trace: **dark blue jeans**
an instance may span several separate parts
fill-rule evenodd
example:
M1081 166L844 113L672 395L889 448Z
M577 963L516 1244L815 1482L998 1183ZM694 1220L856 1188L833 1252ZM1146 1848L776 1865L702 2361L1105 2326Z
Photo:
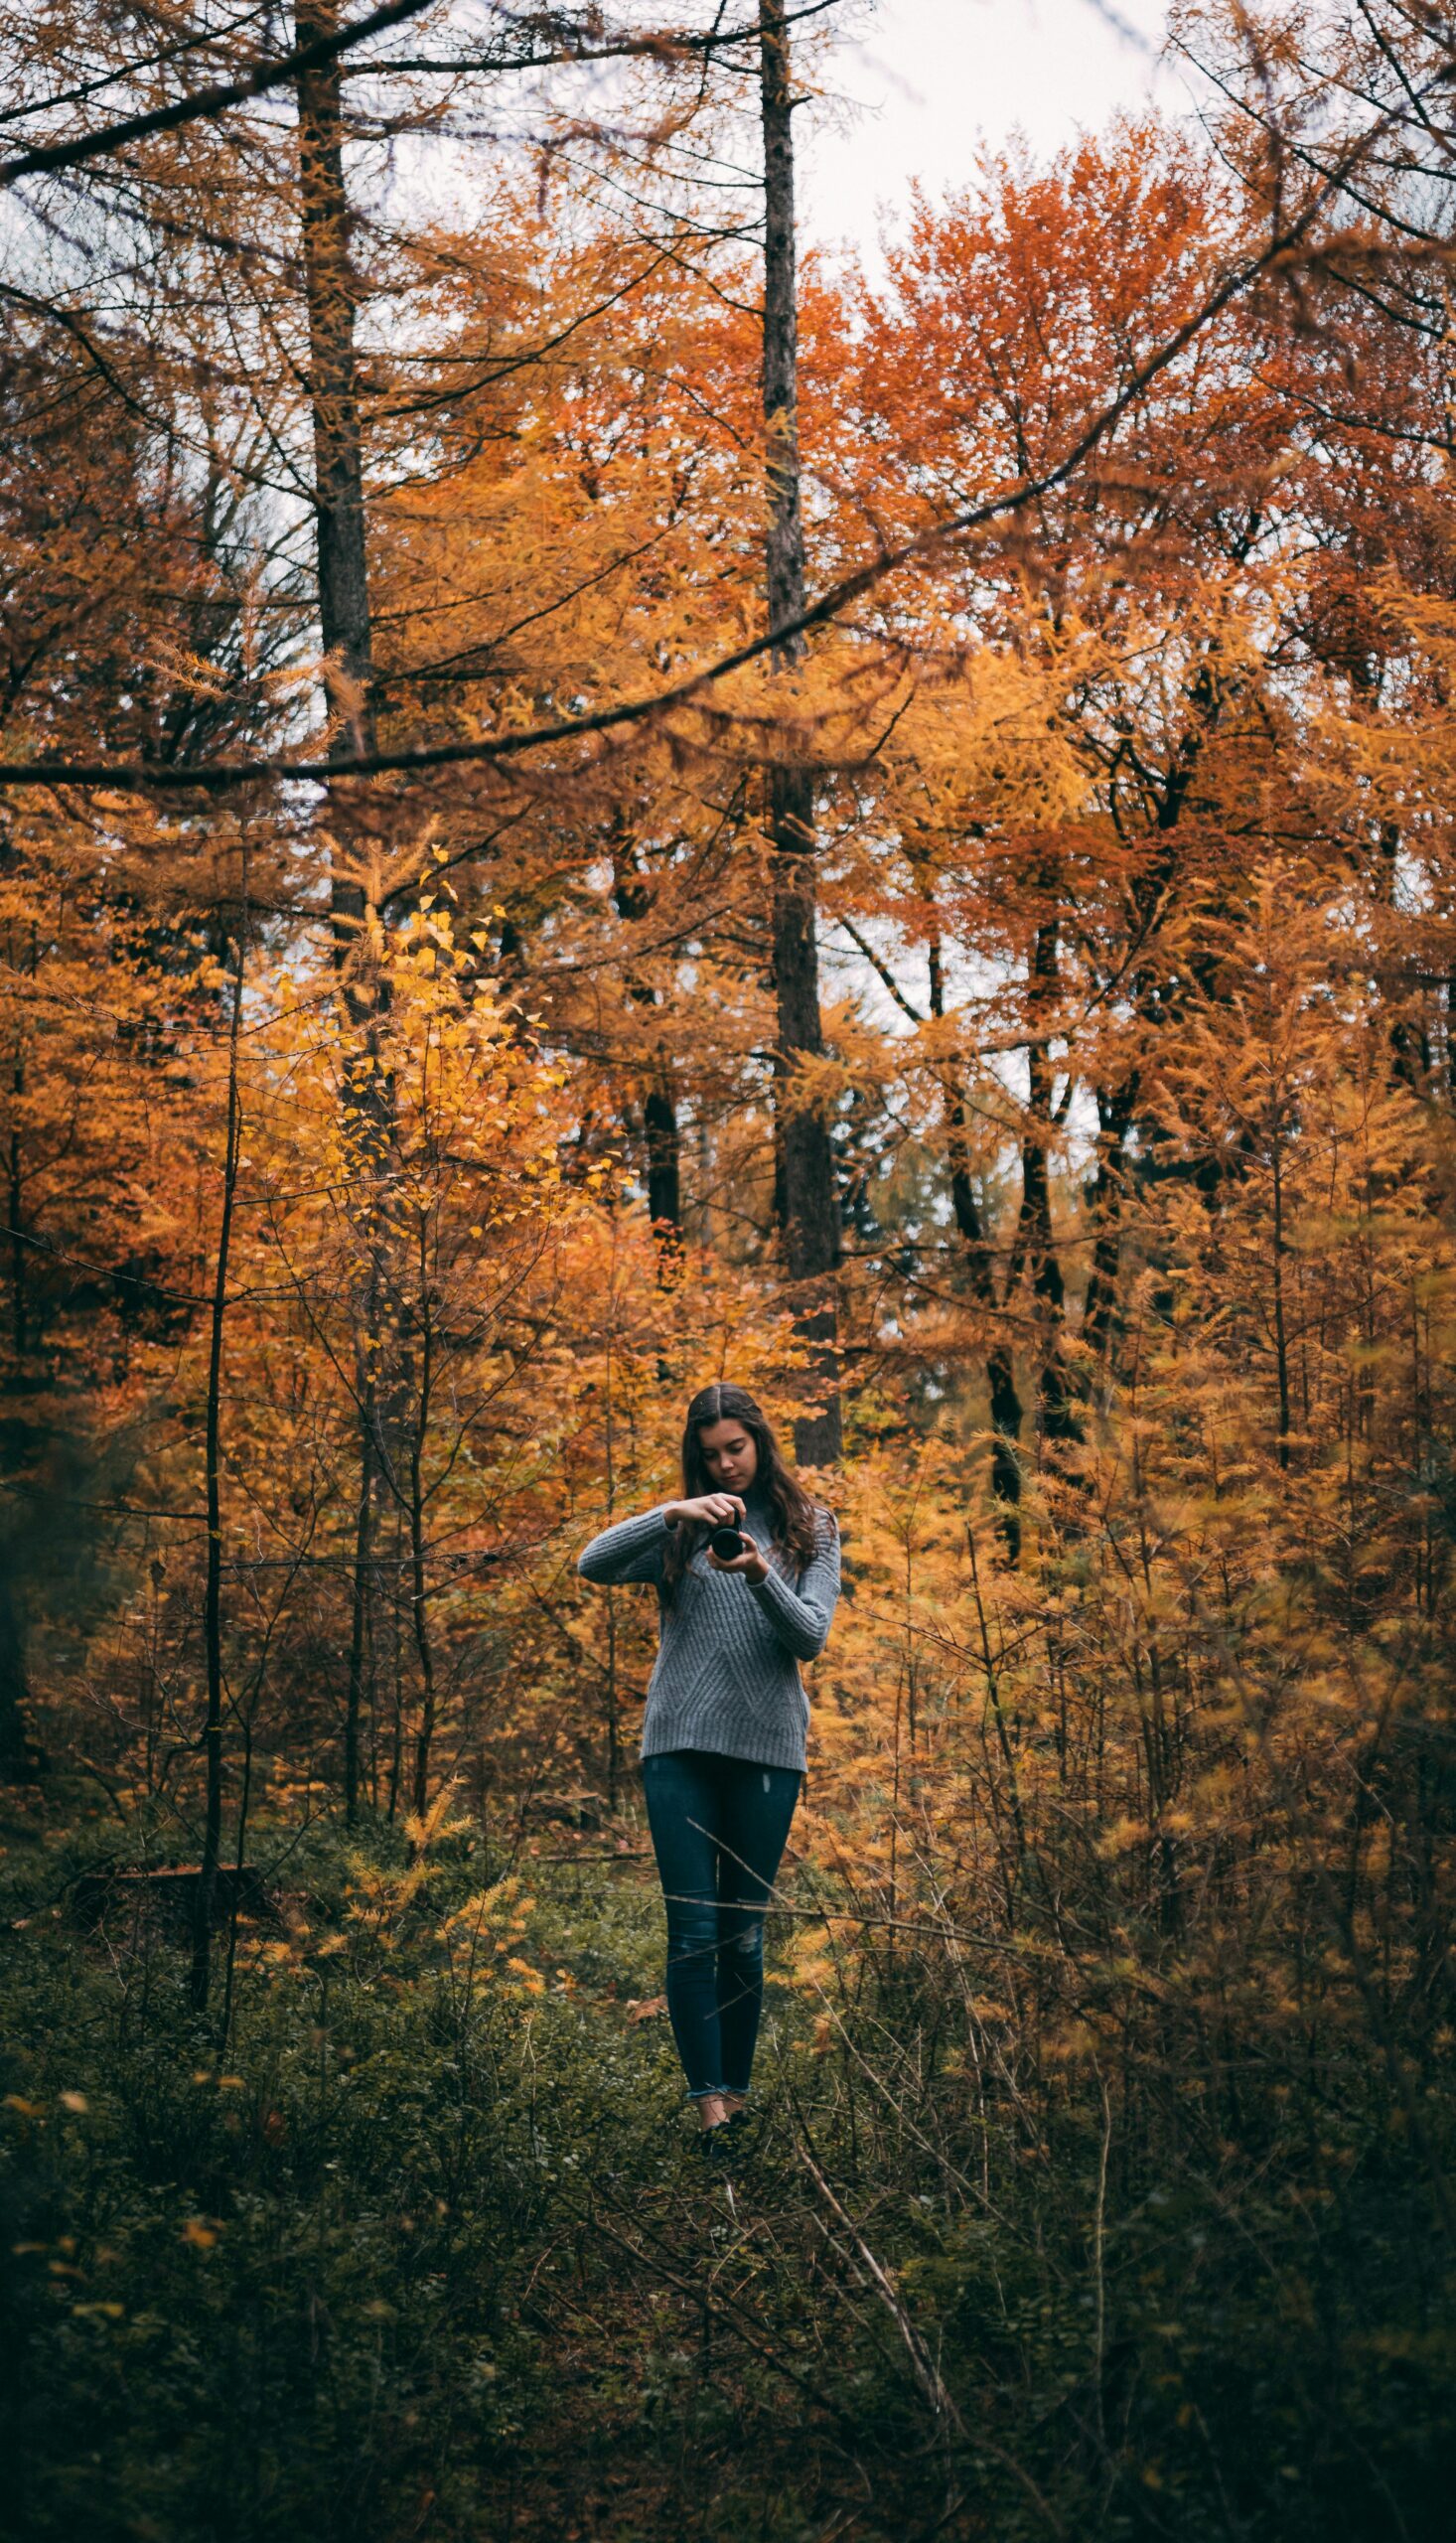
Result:
M779 1868L801 1783L801 1772L688 1748L651 1755L642 1762L650 1828L666 1904L667 1928L666 1994L669 2017L691 2099L722 2091L747 2094L762 2003L764 1911Z

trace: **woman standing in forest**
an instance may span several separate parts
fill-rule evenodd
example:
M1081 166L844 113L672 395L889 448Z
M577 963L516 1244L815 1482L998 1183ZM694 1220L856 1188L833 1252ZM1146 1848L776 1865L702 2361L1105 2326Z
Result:
M830 1510L810 1500L787 1467L755 1398L737 1385L715 1383L696 1394L688 1406L681 1447L683 1495L607 1528L579 1555L578 1572L601 1583L652 1582L657 1587L660 1642L648 1691L641 1751L650 1826L667 1916L666 1996L674 2037L707 2147L741 2121L762 2006L764 1917L804 1774L808 1704L797 1663L817 1656L826 1639L841 1577L838 1527ZM743 1550L715 1550L710 1538L721 1529L739 1530Z

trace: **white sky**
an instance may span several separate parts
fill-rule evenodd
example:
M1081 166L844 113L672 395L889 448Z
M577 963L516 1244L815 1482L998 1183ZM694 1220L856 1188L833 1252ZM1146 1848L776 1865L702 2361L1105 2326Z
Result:
M1188 109L1188 93L1176 72L1157 60L1164 24L1164 0L868 0L856 35L837 41L825 80L858 109L809 105L798 122L801 226L804 242L851 245L872 262L886 210L893 224L918 178L934 198L969 180L978 142L1002 143L1019 127L1040 156L1072 138L1079 128L1098 130L1120 106L1135 110L1151 101L1175 118Z

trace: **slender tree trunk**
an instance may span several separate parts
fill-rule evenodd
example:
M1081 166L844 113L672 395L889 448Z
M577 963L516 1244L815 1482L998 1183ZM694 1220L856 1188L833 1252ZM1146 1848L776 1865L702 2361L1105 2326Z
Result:
M772 946L779 1026L776 1053L776 1193L785 1270L796 1304L798 1329L811 1349L810 1382L821 1400L817 1414L796 1423L796 1453L802 1462L836 1461L842 1446L834 1276L841 1254L829 1124L796 1100L801 1061L823 1053L818 990L812 777L806 769L776 763L769 774L769 823L774 880ZM761 92L765 174L765 288L763 338L763 397L767 431L768 529L767 574L770 631L790 626L804 608L804 568L799 441L795 183L789 41L785 0L759 0ZM788 636L773 655L783 671L801 658L802 638Z
M1433 1054L1429 1038L1418 1020L1419 1007L1411 995L1410 963L1401 962L1395 976L1399 985L1392 990L1398 1007L1388 1032L1395 1080L1417 1096L1425 1096L1433 1084ZM1401 835L1399 825L1387 820L1381 824L1379 847L1381 861L1380 896L1393 919L1398 906L1397 896Z
M299 202L309 336L309 395L314 443L317 575L327 700L336 725L334 755L371 751L376 739L356 330L359 287L350 252L350 219L344 172L341 68L337 57L298 75ZM364 1028L376 1013L375 985L364 975L360 938L368 902L362 870L350 870L349 841L356 826L354 799L339 785L332 789L331 822L342 850L331 873L331 910L350 1013ZM300 46L337 32L338 0L298 0L294 24ZM361 1127L382 1109L377 1069L360 1079Z
M649 1089L644 1106L649 1210L664 1259L680 1250L681 1232L680 1138L675 1109L668 1086L663 1084Z
M386 1816L391 1825L396 1819L404 1769L404 1696L400 1658L400 1642L397 1633L393 1636L392 1705L391 1745ZM398 1570L398 1511L395 1515L396 1552L394 1570Z
M1280 1110L1276 1105L1272 1125L1272 1170L1273 1244L1272 1269L1278 1414L1277 1455L1281 1470L1288 1471L1290 1460L1291 1395L1284 1286L1284 1267L1287 1250L1284 1231L1282 1121Z
M988 1346L985 1365L992 1439L992 1491L1002 1507L1001 1534L1010 1564L1020 1559L1022 1475L1019 1446L1025 1411L1015 1381L1013 1354L1008 1340L995 1337ZM1003 1302L997 1297L992 1257L970 1177L964 1135L964 1111L956 1099L951 1104L949 1130L952 1206L958 1231L964 1242L966 1263L977 1303L992 1314L1001 1312Z
M1126 1195L1127 1145L1139 1085L1135 1074L1108 1093L1097 1092L1099 1130L1097 1167L1088 1197L1095 1234L1083 1317L1083 1336L1094 1363L1106 1364L1112 1353L1122 1235L1122 1215Z
M411 1439L409 1509L411 1601L414 1637L421 1676L421 1718L414 1764L413 1799L415 1813L422 1817L427 1809L429 1768L436 1722L436 1694L433 1644L431 1639L425 1537L425 1502L423 1480L423 1453L430 1419L432 1374L432 1328L429 1305L428 1266L422 1241L420 1272L423 1323L420 1357L420 1387L417 1418Z
M17 1595L15 1555L11 1547L0 1539L0 1782L29 1781L33 1772L32 1753L26 1727L30 1697L26 1656L26 1626Z
M1053 1133L1052 1069L1045 1027L1055 998L1059 952L1059 920L1047 919L1036 930L1029 984L1028 1109L1032 1129L1022 1143L1023 1210L1033 1290L1043 1327L1039 1392L1043 1436L1054 1442L1074 1442L1082 1437L1065 1352L1065 1285L1052 1225L1050 1157Z
M421 1716L414 1760L413 1805L416 1815L423 1816L428 1806L429 1774L436 1721L436 1692L428 1601L419 1451L417 1445L411 1458L411 1603L414 1637L421 1674Z
M354 1827L358 1820L360 1776L360 1736L364 1667L368 1645L369 1593L375 1487L373 1444L376 1388L373 1352L365 1348L359 1356L364 1363L360 1378L362 1406L359 1435L360 1464L352 1586L351 1639L345 1731L345 1805L347 1826ZM373 1317L368 1315L365 1327L372 1329Z
M253 1716L257 1694L242 1722L243 1748L234 1855L235 1874L230 1888L222 2002L216 2028L216 2044L219 2057L225 2055L232 2025L239 1919L243 1902L243 1868L252 1785L253 1743Z
M309 339L309 391L314 443L317 575L326 688L338 752L368 752L376 741L357 341L359 287L350 250L350 215L345 181L341 66L338 57L298 75L299 196ZM359 1473L351 1608L351 1648L345 1758L346 1815L352 1825L358 1810L358 1742L364 1658L372 1636L373 1553L382 1493L397 1484L395 1455L406 1379L398 1365L379 1386L380 1320L387 1295L387 1249L379 1203L393 1145L393 1094L378 1042L385 991L368 964L364 934L368 908L356 802L347 787L333 787L330 820L337 846L330 878L331 910L345 1008L358 1040L345 1066L345 1106L361 1197L356 1214L366 1259L359 1306L364 1376L360 1391ZM339 0L297 0L294 25L300 46L335 33Z
M985 1362L990 1421L993 1434L991 1478L993 1494L1001 1505L1001 1534L1008 1561L1014 1566L1020 1557L1022 1475L1019 1452L1024 1410L1015 1382L1013 1355L1008 1341L997 1336L990 1341ZM964 1104L954 1087L946 1085L947 1150L953 1215L966 1250L965 1259L976 1303L993 1315L1000 1310L993 1260L971 1178ZM938 1018L944 1017L944 971L940 939L934 938L930 948L930 992L932 1013Z
M237 920L235 977L229 1028L222 1197L212 1307L206 1418L205 1483L208 1530L204 1621L207 1708L205 1733L206 1789L203 1843L194 1905L191 1999L194 2012L205 2013L209 1996L212 1918L220 1851L222 1804L222 1711L220 1442L221 1380L231 1229L237 1176L240 1119L238 1063L247 918L247 869L244 855L242 903Z
M300 200L310 346L310 393L315 453L319 599L330 702L353 751L373 747L372 667L356 339L357 284L350 253L348 203L344 179L341 66L338 56L298 75ZM295 15L296 38L301 47L337 33L338 0L298 0ZM353 904L351 916L363 916L363 894L357 884L335 884Z
M712 1252L717 1226L713 1204L714 1149L712 1129L704 1109L705 1098L699 1095L696 1127L696 1174L698 1193L697 1235L699 1244L705 1256Z
M682 1238L680 1134L669 1064L659 1036L656 1081L648 1088L643 1105L642 1130L650 1220L657 1250L658 1285L670 1285L681 1270ZM651 908L651 884L636 864L636 851L621 816L614 824L614 901L620 915L630 923L646 918ZM627 987L630 998L647 1011L658 1007L659 999L652 984L628 971ZM630 1134L636 1135L636 1122L629 1122Z
M604 1710L607 1738L607 1775L609 1808L614 1814L618 1806L621 1769L620 1713L615 1589L609 1586L606 1595L607 1617L607 1642L604 1687ZM616 1259L616 1231L614 1226L604 1376L604 1436L607 1524L611 1525L616 1505L615 1418Z
M17 1381L23 1368L27 1346L26 1255L23 1207L24 1195L24 1158L18 1120L13 1119L8 1144L7 1175L7 1197L12 1296L12 1341ZM18 1105L25 1092L25 1070L18 1046L12 1072L12 1093Z

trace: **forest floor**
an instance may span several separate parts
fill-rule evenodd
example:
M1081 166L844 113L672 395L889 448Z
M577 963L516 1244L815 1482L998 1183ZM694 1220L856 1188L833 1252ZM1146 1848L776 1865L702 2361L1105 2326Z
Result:
M183 1941L143 1922L76 1923L74 1872L114 1849L117 1824L25 1804L5 1827L3 2202L5 2446L18 2543L377 2543L415 2536L456 2542L836 2543L878 2537L1417 2535L1447 2458L1430 2399L1452 2349L1430 2309L1349 2421L1372 2467L1364 2488L1332 2455L1317 2392L1328 2342L1301 2286L1272 2303L1259 2273L1201 2279L1202 2231L1174 2205L1109 2224L1103 2277L1089 2264L1100 2153L1094 2133L1068 2131L1053 2178L1015 2144L928 2130L937 2054L930 2009L866 1995L857 2020L830 2027L780 1974L768 1986L758 2116L730 2171L709 2169L697 2145L660 2002L660 1903L635 1835L551 1839L486 1883L473 1846L447 1836L411 1870L394 1831L348 1849L335 1832L260 1830L256 1853L283 1888L281 1920L244 1933L228 2039L191 2012ZM1392 2413L1414 2406L1428 2424L1400 2471L1402 2507L1378 2460ZM1289 2348L1303 2304L1307 2356Z

